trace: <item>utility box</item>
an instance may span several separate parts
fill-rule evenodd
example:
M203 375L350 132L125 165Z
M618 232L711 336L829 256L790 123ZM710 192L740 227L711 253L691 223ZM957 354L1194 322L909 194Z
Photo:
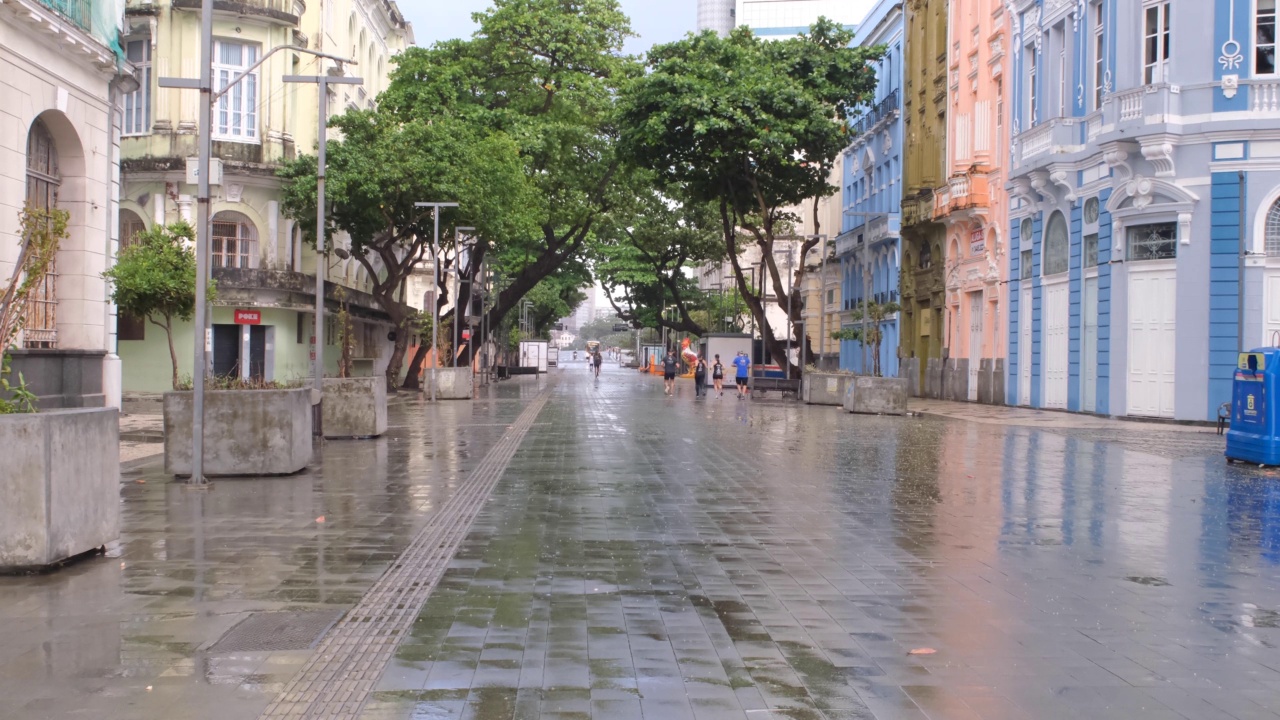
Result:
M1226 435L1226 458L1236 460L1263 465L1280 465L1280 412L1280 348L1263 348L1239 354L1234 377L1230 427Z
M527 340L519 342L519 366L523 368L534 368L536 373L546 373L548 368L549 342L540 340Z

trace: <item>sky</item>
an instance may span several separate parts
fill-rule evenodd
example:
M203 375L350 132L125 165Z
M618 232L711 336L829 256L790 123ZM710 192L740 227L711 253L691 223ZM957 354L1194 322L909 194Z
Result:
M621 0L622 8L631 18L632 28L640 37L630 39L625 49L629 54L638 54L647 50L654 44L676 40L696 27L696 0ZM413 27L416 45L426 47L439 40L469 37L476 30L470 14L490 8L491 0L397 0L398 7Z

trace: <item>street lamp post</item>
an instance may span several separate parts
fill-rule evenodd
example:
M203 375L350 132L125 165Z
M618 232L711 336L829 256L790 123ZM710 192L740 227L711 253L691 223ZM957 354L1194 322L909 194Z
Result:
M323 410L324 344L324 307L326 266L323 259L326 255L325 217L326 161L328 98L328 88L330 84L362 85L361 78L336 76L322 74L313 76L287 75L282 78L284 83L308 83L317 85L319 98L318 103L319 114L318 143L316 239L317 260L315 286L315 346L313 362L314 375L313 396L313 434L323 438Z
M354 61L313 50L289 45L276 46L262 56L254 66L229 80L217 93L213 92L212 62L213 48L213 20L214 0L203 0L201 7L200 77L196 79L167 77L158 79L158 86L163 88L197 90L200 94L197 123L197 193L196 280L193 324L196 329L194 336L193 370L192 467L189 484L202 485L206 482L203 475L204 403L205 377L207 370L207 353L211 351L212 335L208 324L207 287L210 271L209 255L211 227L210 169L212 153L212 128L213 104L276 52L287 49L354 65Z
M433 233L433 298L438 290L440 278L439 271L439 219L441 208L459 207L457 202L416 202L414 207L432 207L434 226ZM432 302L432 349L434 356L431 368L430 381L431 387L430 398L431 402L436 402L437 375L436 371L439 364L438 331L438 302Z

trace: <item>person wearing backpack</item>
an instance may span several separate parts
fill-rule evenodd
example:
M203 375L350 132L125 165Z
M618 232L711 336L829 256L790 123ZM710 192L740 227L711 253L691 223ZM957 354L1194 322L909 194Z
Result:
M698 356L694 369L695 391L695 397L700 397L705 394L707 369L706 362L702 356Z
M718 354L715 354L715 361L711 367L713 384L714 388L718 393L718 397L723 397L723 389L724 367Z

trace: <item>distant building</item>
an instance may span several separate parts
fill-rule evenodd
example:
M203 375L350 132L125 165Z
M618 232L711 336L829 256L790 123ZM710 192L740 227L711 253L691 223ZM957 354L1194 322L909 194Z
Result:
M903 122L901 109L904 42L903 0L881 0L861 24L853 41L860 46L885 46L885 54L876 67L878 82L873 102L852 122L853 140L842 156L843 174L839 196L843 212L834 248L841 266L843 329L861 329L858 311L871 303L899 302L900 238L900 204L902 197ZM896 313L881 323L880 370L885 377L896 377L898 370L899 321ZM877 365L870 348L855 340L845 340L840 346L840 369L869 374Z
M874 0L736 0L735 20L737 25L749 27L758 36L778 39L795 36L805 32L821 16L851 28L865 16Z
M713 30L722 36L727 35L735 26L735 0L698 0L697 31Z

